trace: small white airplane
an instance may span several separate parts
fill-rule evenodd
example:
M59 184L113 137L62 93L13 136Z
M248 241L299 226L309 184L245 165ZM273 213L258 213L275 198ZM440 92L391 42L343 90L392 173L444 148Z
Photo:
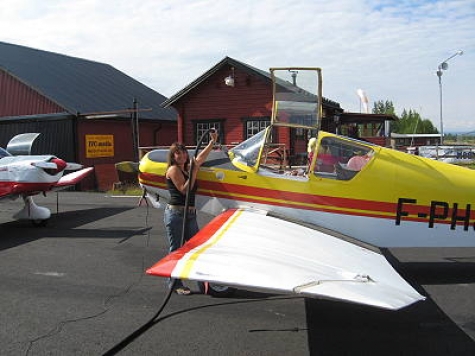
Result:
M53 155L30 155L32 146L34 141L39 135L39 133L27 133L17 135L10 140L6 149L0 148L0 199L8 198L15 199L21 196L24 201L24 207L12 217L19 220L30 220L35 224L40 225L44 225L51 215L50 210L44 207L40 207L34 203L32 196L41 193L45 193L49 191L60 190L76 184L93 171L93 167L82 168L82 165L75 163L68 163L61 159ZM68 174L64 174L66 171L76 171Z
M310 164L302 169L306 173L302 175L295 169L289 172L267 163L266 158L272 146L276 130L282 127L297 127L318 129L322 111L321 73L319 68L311 68L318 76L318 93L312 96L306 91L300 92L276 77L274 72L280 70L284 73L297 70L301 73L305 68L273 68L271 72L274 82L274 100L271 126L226 152L213 151L198 173L196 208L217 216L180 249L172 253L147 270L148 274L213 283L218 285L259 288L339 300L393 310L399 309L425 299L394 270L378 249L385 247L436 247L475 246L475 171L318 130ZM152 150L140 162L139 180L151 201L169 199L165 178L167 150Z

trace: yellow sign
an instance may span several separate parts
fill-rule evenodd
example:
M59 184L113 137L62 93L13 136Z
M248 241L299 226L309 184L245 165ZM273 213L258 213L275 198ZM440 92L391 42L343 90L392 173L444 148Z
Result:
M86 151L86 158L110 157L114 157L114 140L113 135L85 135Z

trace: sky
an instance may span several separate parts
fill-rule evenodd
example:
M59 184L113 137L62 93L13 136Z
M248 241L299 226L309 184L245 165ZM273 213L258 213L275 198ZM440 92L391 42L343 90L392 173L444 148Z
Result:
M346 112L360 112L362 106L356 90L361 89L367 94L370 109L375 101L392 101L398 116L405 110L414 110L440 130L440 85L436 72L440 64L461 49L464 53L450 59L442 75L442 118L445 132L475 132L475 0L422 0L418 1L396 0L159 0L0 0L0 41L63 54L109 64L167 97L173 95L227 56L263 70L273 67L304 66L323 68L323 96L339 103Z

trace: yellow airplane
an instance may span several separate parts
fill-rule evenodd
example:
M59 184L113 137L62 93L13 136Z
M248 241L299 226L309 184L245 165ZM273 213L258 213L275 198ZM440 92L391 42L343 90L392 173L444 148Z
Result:
M475 200L475 171L318 130L308 166L286 170L267 161L267 154L271 148L273 127L286 126L318 129L321 118L321 70L317 68L270 68L274 84L274 100L271 126L228 151L219 149L212 152L198 174L197 209L217 216L182 248L167 256L149 269L147 273L160 276L209 282L219 285L263 288L280 292L334 299L394 310L400 309L425 298L398 275L377 248L391 247L438 247L475 246L475 216L471 207ZM169 197L165 180L167 150L152 150L140 161L139 180L151 201L166 201ZM315 73L317 93L313 95L284 83L276 73L294 71Z

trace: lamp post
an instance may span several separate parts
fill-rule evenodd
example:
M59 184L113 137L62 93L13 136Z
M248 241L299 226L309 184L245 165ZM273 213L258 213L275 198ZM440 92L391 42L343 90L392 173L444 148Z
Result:
M436 72L439 79L439 87L440 109L440 124L441 142L439 143L443 144L444 136L443 123L442 94L442 78L443 70L447 70L448 68L448 64L447 62L454 57L458 55L463 55L463 50L459 50L451 56L449 57L439 64L437 72Z

